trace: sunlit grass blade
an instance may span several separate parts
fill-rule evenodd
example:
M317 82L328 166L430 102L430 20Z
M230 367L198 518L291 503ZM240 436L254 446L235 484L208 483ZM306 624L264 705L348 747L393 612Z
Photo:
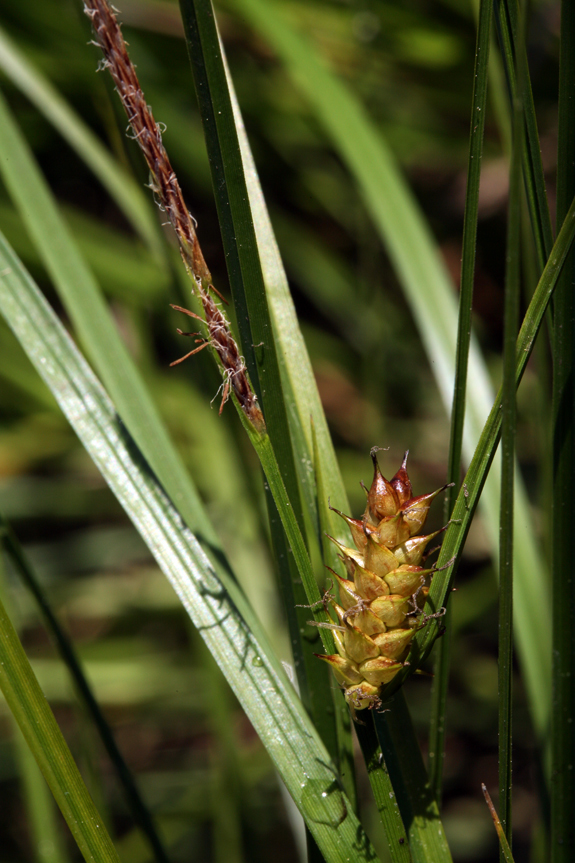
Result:
M74 682L75 687L99 733L103 744L116 771L134 818L146 836L157 861L166 862L168 858L154 824L150 813L141 797L133 777L116 743L112 732L102 712L83 671L73 646L53 611L37 577L11 527L0 513L0 534L3 547L15 570L35 599L47 627Z
M69 857L60 826L54 799L31 749L22 734L14 716L11 716L13 749L20 782L20 793L24 804L30 831L30 844L36 863L68 863ZM20 622L14 610L5 576L3 555L0 555L0 597L17 633L20 633Z
M57 130L93 172L123 212L130 223L159 260L165 261L158 221L144 193L135 180L114 159L94 134L63 98L42 73L20 50L0 27L0 68Z
M573 479L575 474L575 305L573 290L575 254L571 249L554 298L553 381L552 408L553 489L552 568L553 617L553 708L551 731L551 862L566 863L575 856L575 831L573 815L575 808L575 737L573 730L575 699L575 665L573 634L575 623L575 593L573 589L573 539L575 532L575 511L572 500ZM573 113L573 95L575 84L575 8L573 4L561 2L561 21L557 169L557 224L565 224L571 217L570 201L575 192L575 166L573 162L575 143L575 119Z
M321 468L325 497L336 508L348 513L349 505L309 356L298 321L287 278L264 198L231 80L228 75L228 80L247 187L270 310L277 342L280 346L279 360L284 382L284 395L288 409L288 418L293 437L305 454L298 468L305 499L312 512L316 495L312 467ZM350 541L349 531L341 518L328 510L324 524L329 524L329 533L346 544Z
M96 809L48 703L39 685L15 630L2 603L0 603L0 689L21 731L41 770L85 860L89 863L119 863L119 859L101 817ZM2 271L6 265L6 261L2 259Z
M302 92L310 102L334 147L356 181L364 202L383 241L404 291L425 348L446 410L450 410L452 401L457 324L455 293L444 264L412 193L401 175L385 142L356 99L319 58L313 46L293 29L272 3L259 0L234 0L234 5L264 37L279 55ZM550 608L548 604L543 561L531 527L528 501L523 487L518 483L516 494L516 569L523 574L517 585L515 620L518 652L525 675L532 713L539 734L543 735L548 723L550 701L540 696L548 687ZM469 360L469 376L473 383L468 392L464 445L465 459L471 459L490 409L493 398L487 372L476 344L472 338ZM483 491L482 512L492 550L496 553L498 540L499 472L494 467Z
M215 571L199 543L173 507L131 439L110 400L17 259L0 238L0 307L41 376L55 395L61 407L98 468L143 537L219 665L274 762L328 863L348 860L373 861L377 858L347 799L339 787L327 753L235 580L223 560Z
M447 482L452 484L446 493L445 512L449 519L456 498L461 472L469 355L472 326L472 306L475 269L479 189L487 99L487 86L493 0L484 0L480 4L473 85L468 166L463 232L459 306L455 374L448 462ZM446 630L436 649L435 672L432 689L429 741L429 764L430 782L436 801L440 805L445 741L445 710L448 682L451 632L449 606L445 622Z
M515 863L507 840L503 826L498 816L486 786L482 783L482 790L491 814L498 837L503 858L506 863Z

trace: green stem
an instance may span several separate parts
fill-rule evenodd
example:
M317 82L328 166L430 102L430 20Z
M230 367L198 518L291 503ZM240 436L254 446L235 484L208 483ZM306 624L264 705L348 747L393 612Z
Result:
M447 482L456 484L447 490L445 506L448 519L451 514L455 501L460 479L469 353L470 348L473 289L475 269L479 187L485 120L490 38L493 0L482 0L479 12L470 131L470 140L465 210L463 231L461 276L455 377L452 410ZM438 646L435 661L435 673L432 690L431 718L429 738L429 763L430 781L436 801L440 804L441 796L445 739L445 713L450 661L449 616L444 619L446 631Z
M523 119L525 133L522 137L522 147L523 173L538 265L541 273L550 253L553 240L553 234L546 190L533 96L529 76L525 40L520 37L518 0L498 0L496 19L498 33L511 101L515 99L517 91L516 63L524 69L522 85Z
M374 720L386 767L390 776L403 822L405 826L414 863L448 863L452 858L439 816L439 811L427 775L403 691L400 691L383 703L382 709L374 712Z
M499 631L498 676L499 686L498 723L499 787L501 820L507 840L511 846L512 753L513 574L514 486L515 460L516 404L515 355L519 315L521 235L521 160L523 134L522 85L525 70L519 67L517 76L518 82L513 107L513 126L506 254L502 404L502 447L499 568ZM500 856L503 863L504 857L501 849Z
M406 829L401 816L397 799L391 779L389 770L380 746L372 717L365 711L355 723L355 729L365 762L376 806L385 831L390 856L393 863L411 863L412 859Z

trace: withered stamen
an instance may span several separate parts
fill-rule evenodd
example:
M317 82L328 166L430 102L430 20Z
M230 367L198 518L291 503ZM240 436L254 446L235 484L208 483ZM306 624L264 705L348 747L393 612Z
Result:
M160 208L166 212L177 237L183 262L192 279L203 306L210 338L199 348L171 364L176 366L208 344L212 346L219 356L225 375L224 402L232 389L244 413L254 426L260 430L265 428L263 416L248 378L245 364L231 333L229 323L212 297L211 292L226 302L213 285L212 278L199 245L194 221L185 204L180 186L162 141L161 130L147 104L114 12L106 0L85 0L84 11L91 20L95 36L95 42L105 55L100 67L109 70L127 115L132 132L146 159L151 175L151 186ZM179 311L197 317L193 312L177 307Z

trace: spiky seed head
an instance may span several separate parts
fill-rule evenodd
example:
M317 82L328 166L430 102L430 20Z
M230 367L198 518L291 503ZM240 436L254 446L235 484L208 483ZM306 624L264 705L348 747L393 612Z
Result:
M339 603L331 600L334 619L333 634L338 654L319 657L329 664L353 711L378 706L381 687L392 680L402 667L415 632L421 621L420 615L428 590L425 580L434 570L420 566L427 546L441 531L422 536L415 536L423 527L433 500L446 488L414 498L406 466L408 453L391 481L384 477L379 467L376 447L371 452L374 468L372 484L368 490L366 508L361 519L354 519L334 509L348 524L356 549L346 547L332 537L345 568L347 578L332 571L339 589Z

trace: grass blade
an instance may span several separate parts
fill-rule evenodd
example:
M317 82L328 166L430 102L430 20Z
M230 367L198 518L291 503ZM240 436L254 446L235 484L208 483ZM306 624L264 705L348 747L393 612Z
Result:
M35 863L69 863L70 858L64 843L53 797L44 779L38 764L15 719L11 715L15 758L21 779L21 795L25 804L27 817L30 828L30 842ZM18 635L21 629L19 620L16 616L8 594L4 569L4 559L0 554L0 594L4 601L5 608Z
M501 0L497 5L496 21L504 67L512 105L517 96L517 84L516 63L521 65L525 72L525 82L521 85L524 92L523 101L523 121L525 125L525 133L522 143L522 154L523 172L529 212L537 256L538 265L541 273L550 253L553 241L553 234L547 197L533 97L529 76L525 42L518 35L518 0Z
M133 777L116 743L112 732L93 694L72 644L56 617L26 556L11 527L0 513L0 536L3 547L14 568L36 601L46 625L74 682L77 691L95 725L117 775L134 818L147 838L156 860L166 862L168 858L155 827L150 813L141 797Z
M243 595L224 564L215 571L198 542L173 507L131 439L110 400L17 259L0 238L0 294L1 310L103 475L147 543L222 670L275 763L328 863L351 859L373 861L377 857L336 780L335 768L271 649Z
M516 400L516 347L519 313L521 250L521 158L523 139L523 115L522 98L526 69L519 67L517 90L513 104L513 124L506 248L503 369L501 413L501 445L502 455L500 523L499 586L498 692L498 745L499 795L502 825L509 845L512 837L512 754L513 602L514 488L516 423L517 419Z
M16 632L1 601L0 602L0 688L27 745L33 754L85 860L100 863L119 863L119 859L101 817L95 807L53 714L36 678ZM1 267L4 274L6 261L2 260Z
M414 863L451 863L452 857L439 816L439 812L418 745L413 745L415 734L402 690L386 701L384 693L383 711L374 712L374 722L387 768L392 776L394 791L409 839L409 843Z
M119 863L119 858L101 819L90 797L46 699L39 686L28 660L2 604L0 602L0 687L8 705L37 761L63 815L85 860L112 863Z
M396 796L377 736L371 715L364 721L356 722L355 729L365 762L372 790L376 804L385 832L388 845L389 854L393 863L410 863L412 857L409 844L407 840L407 832L401 816Z
M482 790L492 817L498 837L503 860L507 863L514 863L512 853L507 840L503 826L498 816L486 786L482 783Z

